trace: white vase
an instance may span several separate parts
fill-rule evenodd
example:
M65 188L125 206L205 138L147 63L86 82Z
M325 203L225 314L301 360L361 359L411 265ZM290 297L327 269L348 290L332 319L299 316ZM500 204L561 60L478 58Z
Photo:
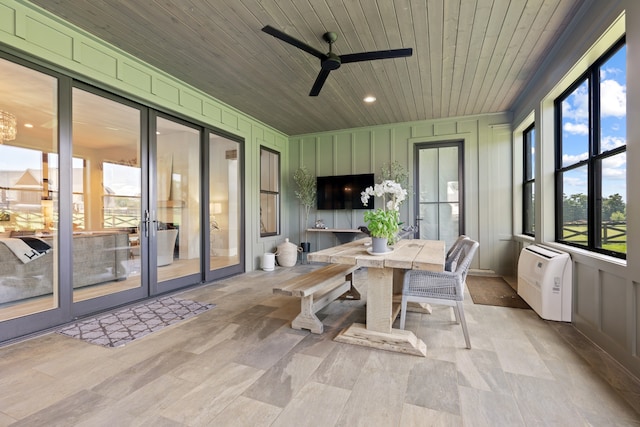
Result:
M377 253L383 253L388 251L387 243L388 239L387 238L377 237L372 237L372 252Z

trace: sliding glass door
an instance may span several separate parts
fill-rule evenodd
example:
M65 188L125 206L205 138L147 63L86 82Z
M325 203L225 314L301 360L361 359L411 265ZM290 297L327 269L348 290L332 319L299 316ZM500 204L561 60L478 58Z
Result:
M0 59L0 238L0 342L42 330L165 292L244 272L243 147L238 140L216 134L205 126L160 113L146 106L5 54Z
M52 76L0 58L0 154L0 322L50 310L59 306L58 259L58 175L58 79ZM9 329L1 327L0 342Z
M156 292L161 292L201 281L202 262L201 257L201 174L201 138L202 130L174 119L157 116L155 120L155 164L153 202L149 216L150 222L149 234L151 238L155 268L155 278L158 285Z
M233 273L241 272L241 263L243 259L242 228L242 206L241 153L240 143L218 135L209 133L209 162L208 166L209 174L209 189L208 193L209 203L208 229L209 235L209 267L206 277L207 281Z
M147 288L142 279L144 264L141 258L141 241L139 230L143 209L142 151L143 125L146 120L145 110L134 104L87 88L75 87L72 91L72 137L71 210L72 276L74 311L80 314L121 304L131 299L141 298L147 294Z

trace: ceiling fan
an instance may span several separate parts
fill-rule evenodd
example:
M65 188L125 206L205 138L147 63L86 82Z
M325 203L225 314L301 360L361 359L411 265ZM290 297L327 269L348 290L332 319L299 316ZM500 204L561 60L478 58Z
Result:
M412 48L385 50L339 55L332 52L332 44L337 40L337 34L334 32L327 32L323 35L323 39L329 44L329 52L325 54L295 38L279 30L267 25L261 30L312 55L320 59L321 63L321 69L308 96L317 96L325 82L330 72L339 68L342 64L380 59L384 59L404 57L408 57L412 55Z

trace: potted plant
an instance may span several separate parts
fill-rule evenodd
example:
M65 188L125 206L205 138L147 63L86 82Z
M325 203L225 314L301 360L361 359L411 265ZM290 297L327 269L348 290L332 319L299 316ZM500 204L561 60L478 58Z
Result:
M383 253L388 251L388 244L393 244L398 233L400 224L399 219L399 211L401 203L407 198L407 191L398 183L392 180L385 180L375 186L366 188L361 194L361 199L364 205L368 205L369 198L373 196L382 198L383 206L379 208L365 212L364 217L367 227L372 238L372 252L377 253Z
M310 244L307 238L307 233L308 221L310 210L316 204L316 178L307 168L303 166L296 171L293 176L293 179L297 187L295 194L304 210L304 219L305 241L301 243L302 252L310 252Z

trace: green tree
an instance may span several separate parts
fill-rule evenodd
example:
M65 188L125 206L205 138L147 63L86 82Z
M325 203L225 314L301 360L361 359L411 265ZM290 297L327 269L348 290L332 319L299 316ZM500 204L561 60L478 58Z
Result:
M563 195L563 222L585 221L588 219L587 212L587 204L588 200L587 195L580 193L569 196Z
M603 200L602 207L602 220L617 220L617 221L626 219L626 204L620 194L616 193L611 195L606 199ZM614 219L614 213L616 218L618 219ZM621 217L622 215L622 219L619 219Z

